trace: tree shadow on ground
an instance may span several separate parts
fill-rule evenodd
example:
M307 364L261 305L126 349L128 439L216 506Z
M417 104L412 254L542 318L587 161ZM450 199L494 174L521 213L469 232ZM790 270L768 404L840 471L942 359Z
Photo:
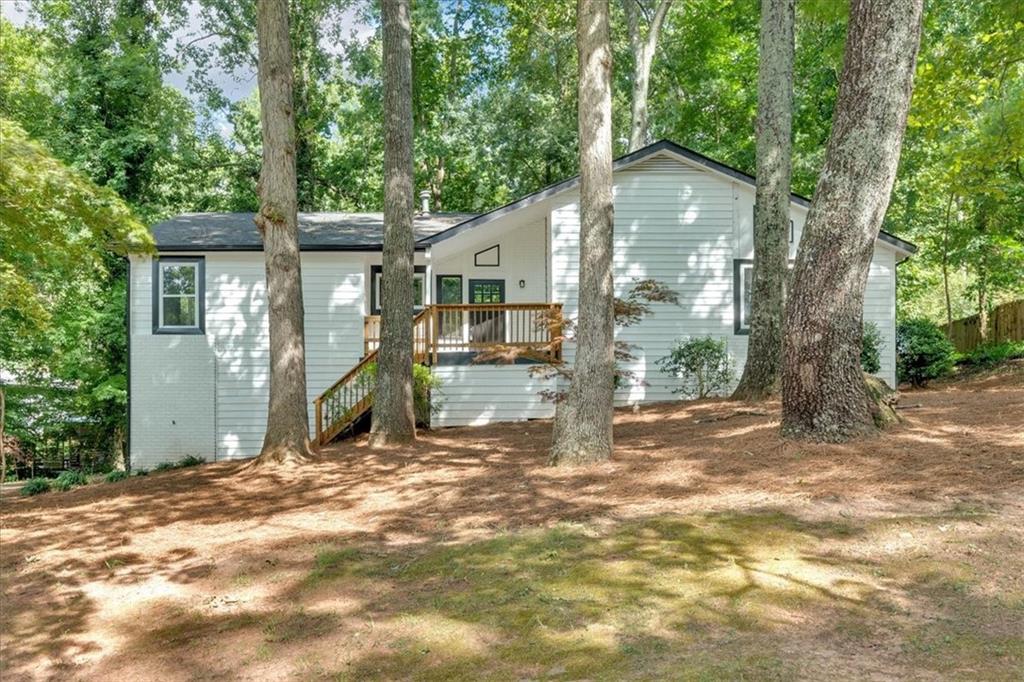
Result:
M545 466L551 424L542 422L428 432L412 447L381 452L369 449L362 441L332 445L321 460L301 470L281 473L244 473L242 463L220 463L25 500L4 500L0 573L4 592L3 629L5 667L25 671L45 659L60 665L110 650L92 625L114 600L134 589L165 591L170 602L222 580L226 571L273 561L270 572L301 571L314 543L338 543L412 555L443 544L471 542L506 530L565 522L611 521L654 514L803 504L839 514L855 498L882 499L890 513L922 500L988 507L1024 489L1024 444L1010 417L1024 412L1024 390L987 383L985 389L915 393L913 400L924 406L909 413L907 422L874 440L840 447L781 441L776 434L777 405L767 406L765 416L736 414L737 405L724 402L661 405L617 413L617 453L610 463L587 468L552 469Z

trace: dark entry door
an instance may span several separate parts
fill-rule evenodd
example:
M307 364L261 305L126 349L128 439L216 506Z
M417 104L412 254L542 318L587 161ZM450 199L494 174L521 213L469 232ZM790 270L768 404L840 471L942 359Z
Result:
M462 275L437 275L437 304L461 304L463 300ZM440 313L439 326L439 333L442 340L453 340L462 341L462 312L458 310L444 310Z
M505 338L505 318L503 310L484 309L480 310L469 310L470 343L503 343ZM505 280L469 280L469 304L483 306L505 303Z

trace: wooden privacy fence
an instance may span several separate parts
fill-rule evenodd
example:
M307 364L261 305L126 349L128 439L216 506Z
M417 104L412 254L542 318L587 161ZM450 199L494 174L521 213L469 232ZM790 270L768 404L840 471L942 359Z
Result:
M1005 303L995 308L989 316L988 342L993 343L1024 340L1024 299ZM983 344L978 314L952 322L949 332L949 337L959 352L968 352Z

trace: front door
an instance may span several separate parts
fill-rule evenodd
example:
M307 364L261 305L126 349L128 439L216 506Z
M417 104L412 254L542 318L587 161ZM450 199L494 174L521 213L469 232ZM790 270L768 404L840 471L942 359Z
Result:
M461 304L463 300L463 291L462 286L463 280L461 275L438 275L436 279L437 303L442 304ZM442 341L457 341L462 343L462 313L458 310L442 310L439 316L439 335Z
M469 320L470 342L487 344L498 343L503 343L505 339L505 317L503 311L485 307L505 303L505 285L504 280L471 280L469 282L469 303L475 306L479 305L482 309L469 311Z

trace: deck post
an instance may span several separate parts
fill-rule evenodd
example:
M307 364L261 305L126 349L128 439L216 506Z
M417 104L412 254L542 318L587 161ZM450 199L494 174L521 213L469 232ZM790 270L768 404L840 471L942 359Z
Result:
M318 446L323 445L322 438L322 403L320 397L318 397L314 400L316 431L316 442Z
M432 365L436 366L438 361L439 327L439 313L438 309L435 305L431 305L430 326L430 346L428 349L430 360Z

